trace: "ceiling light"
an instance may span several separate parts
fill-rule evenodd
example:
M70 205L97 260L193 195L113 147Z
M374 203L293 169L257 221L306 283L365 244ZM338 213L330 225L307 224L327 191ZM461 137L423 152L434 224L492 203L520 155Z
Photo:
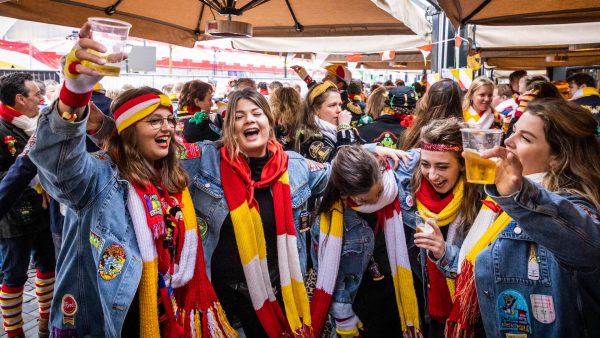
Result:
M551 63L558 63L567 62L569 59L567 55L562 55L555 54L557 55L553 55L547 56L545 57L545 61Z

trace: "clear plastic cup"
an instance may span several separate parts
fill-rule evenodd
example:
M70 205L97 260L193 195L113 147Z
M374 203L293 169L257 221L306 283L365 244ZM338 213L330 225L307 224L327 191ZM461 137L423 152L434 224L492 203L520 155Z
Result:
M419 212L415 212L416 217L415 221L416 225L416 232L419 233L424 233L429 234L434 232L434 231L433 227L429 224L433 224L437 225L437 221L436 218L428 217Z
M465 128L461 129L464 153L467 181L471 183L480 184L493 184L495 179L496 169L496 162L491 159L485 159L481 157L481 153L501 144L503 134L502 130L496 129L486 129Z
M107 61L104 65L100 65L87 61L82 62L83 65L92 69L96 70L99 74L107 76L119 76L122 63L126 56L127 52L127 40L131 24L123 21L113 19L97 17L91 17L87 19L91 26L91 34L93 39L106 47L106 53L101 53L88 49L87 51L103 58Z

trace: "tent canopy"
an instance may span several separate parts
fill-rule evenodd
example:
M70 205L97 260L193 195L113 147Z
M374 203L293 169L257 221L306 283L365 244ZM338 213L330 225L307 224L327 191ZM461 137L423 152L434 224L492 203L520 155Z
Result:
M587 23L520 26L488 26L478 25L474 33L470 31L470 37L474 39L481 50L481 55L486 61L489 66L495 66L504 69L539 69L547 67L568 66L578 66L600 64L600 22ZM562 60L562 62L546 62L546 56L567 56L569 60ZM573 50L579 45L588 45L597 44L595 50ZM569 49L570 45L575 48Z
M438 0L439 5L444 11L455 27L463 26L468 23L486 25L533 25L589 22L600 21L600 2L596 0L585 0L569 1L547 0L528 1L516 0Z
M242 21L253 24L253 37L295 37L415 34L426 38L430 33L431 29L424 16L416 15L410 10L415 6L408 0L347 0L342 2L334 0L288 0L298 21L305 28L299 33L294 28L294 21L285 1L269 1L245 12L239 17L230 17L234 21ZM228 18L220 15L197 0L128 0L120 3L111 17L129 22L133 25L130 35L134 36L188 47L192 47L196 41L208 38L203 34L208 20L224 20ZM106 16L105 9L115 4L116 0L20 0L0 3L0 15L26 20L77 27L81 26L89 16ZM405 12L394 11L390 14L384 10L392 8L405 8ZM241 0L236 3L238 9L250 0Z

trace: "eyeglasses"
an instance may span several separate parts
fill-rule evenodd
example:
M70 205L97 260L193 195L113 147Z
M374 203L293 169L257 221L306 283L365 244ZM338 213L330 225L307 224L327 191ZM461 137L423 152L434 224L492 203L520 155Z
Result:
M149 124L154 129L160 129L164 123L165 120L166 122L168 127L171 128L175 128L177 121L174 117L171 117L163 118L154 117L148 120L143 120L140 122L145 122Z

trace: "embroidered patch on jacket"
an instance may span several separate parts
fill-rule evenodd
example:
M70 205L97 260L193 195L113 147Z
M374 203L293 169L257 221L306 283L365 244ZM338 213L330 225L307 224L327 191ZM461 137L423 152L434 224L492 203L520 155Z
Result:
M158 196L154 194L150 194L152 195L144 195L144 199L146 204L146 208L151 216L162 215L162 207L159 200Z
M12 135L8 135L4 137L4 143L6 144L7 148L7 149L11 155L11 156L15 156L16 152L16 146L15 148L16 143L16 140Z
M31 149L35 144L37 139L36 138L36 134L34 133L29 139L22 153L20 154L24 155L28 155L28 154Z
M196 143L184 143L184 145L185 149L179 153L179 158L182 159L190 159L199 158L200 156L200 149L198 144Z
M575 203L575 205L581 209L594 220L598 220L598 214L589 207L587 205L580 203Z
M94 232L95 231L90 230L90 234L89 238L90 244L100 252L102 250L105 240L100 236Z
M69 324L74 326L75 324L74 316L78 310L78 306L77 302L74 297L70 294L66 294L62 297L61 304L61 311L63 314L63 324Z
M522 294L515 290L509 289L500 293L497 299L497 313L499 328L500 331L516 331L528 333L532 333L531 323L530 321L528 304Z
M57 338L78 338L77 330L75 329L68 329L60 328L53 326L52 331L52 337Z
M326 162L329 156L332 151L332 147L326 146L323 142L319 141L316 141L310 144L309 151L310 156L320 162Z
M323 163L320 163L309 159L305 159L306 162L308 166L310 172L314 172L316 171L323 170L325 167Z
M201 236L202 241L204 241L207 237L208 229L208 225L206 221L206 220L201 217L197 217L197 223L199 228L199 232Z
M105 151L99 151L91 153L92 157L99 160L108 160L108 156Z
M381 145L382 146L393 149L397 149L399 140L397 136L392 133L388 131L382 133L376 138L372 141Z
M124 248L120 245L114 244L106 248L103 253L100 260L99 269L99 274L101 278L108 281L113 279L119 275L122 271L125 261L126 257Z
M300 223L299 232L302 233L303 233L310 230L310 217L311 215L309 211L305 210L300 213Z
M531 300L533 317L538 321L545 324L549 324L555 321L556 317L554 307L553 297L549 295L531 294L530 297Z

